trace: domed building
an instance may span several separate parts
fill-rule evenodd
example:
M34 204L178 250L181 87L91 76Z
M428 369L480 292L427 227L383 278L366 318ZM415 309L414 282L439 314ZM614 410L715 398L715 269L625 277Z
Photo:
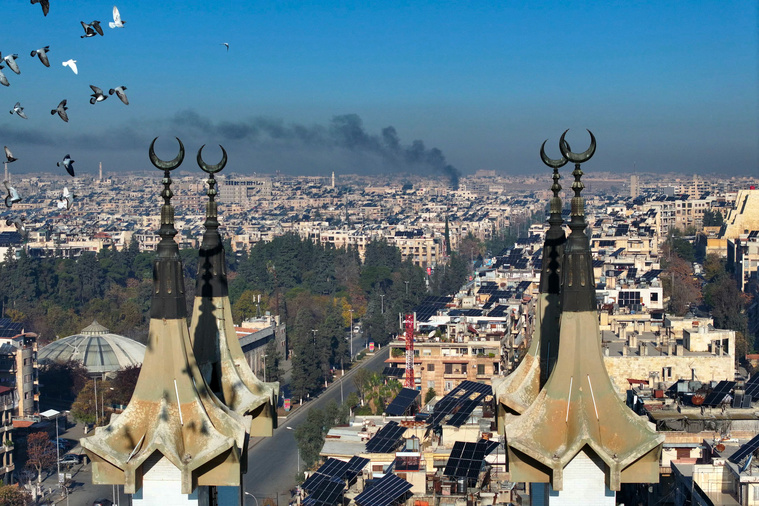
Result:
M94 320L93 323L84 329L78 334L59 339L41 348L38 353L38 363L53 362L66 362L70 360L79 361L93 376L117 371L125 367L141 364L145 356L146 346L130 338L110 333L108 329Z

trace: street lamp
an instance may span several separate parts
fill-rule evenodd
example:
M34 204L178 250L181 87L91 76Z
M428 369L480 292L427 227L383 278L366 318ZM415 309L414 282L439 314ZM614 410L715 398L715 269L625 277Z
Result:
M350 315L350 353L351 363L353 359L352 347L353 335L353 315L354 311L353 309L349 309Z
M300 450L296 442L297 454L297 471L299 475L300 473ZM294 429L290 426L286 426L286 429L289 430L294 431Z
M246 491L243 491L245 495L249 496L254 498L256 505L257 506L258 506L258 502L256 497L252 494Z
M95 413L95 427L99 426L98 425L98 415L97 394L97 382L96 384L97 377L93 378L94 388L94 393Z
M385 294L380 294L381 302L381 314L384 314L384 300Z

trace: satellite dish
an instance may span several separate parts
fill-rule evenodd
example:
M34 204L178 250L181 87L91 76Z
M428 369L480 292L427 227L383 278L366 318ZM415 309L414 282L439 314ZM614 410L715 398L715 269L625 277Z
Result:
M691 398L692 405L698 406L702 405L705 399L704 395L699 394L695 395Z
M718 452L722 452L725 451L725 445L721 443L720 443L716 445L715 448Z

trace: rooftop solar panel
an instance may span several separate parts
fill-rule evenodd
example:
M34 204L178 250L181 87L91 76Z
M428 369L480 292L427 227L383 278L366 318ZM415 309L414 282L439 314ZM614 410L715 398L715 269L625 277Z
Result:
M728 458L728 460L737 464L749 455L753 453L757 449L759 449L759 434L743 445L734 453Z
M319 487L308 495L304 500L303 503L310 506L333 506L342 502L341 497L345 489L345 484L340 480L333 478L329 478L322 481Z
M388 415L395 416L402 416L413 403L419 395L420 391L408 388L403 388L390 404L386 407L385 411Z
M481 439L478 443L484 443L485 447L485 454L486 456L493 452L499 445L500 444L498 441L488 440Z
M444 475L465 478L477 478L482 468L484 462L485 452L487 445L485 442L476 442L478 443L456 441L452 450L443 472Z
M390 421L377 432L366 444L366 451L369 453L387 453L393 451L399 444L405 430L404 427L399 426L397 422Z
M465 404L471 401L475 401L475 407L487 396L492 394L492 389L490 385L466 380L459 384L445 396L435 405L433 413L428 420L431 425L436 426L440 425L445 417L453 413L458 414L462 409L466 410ZM471 412L471 410L462 421L459 416L455 420L456 423L463 424L466 420ZM463 413L460 417L464 417Z
M405 367L385 367L383 370L383 375L386 376L399 378L405 376Z
M716 406L720 404L724 401L726 396L730 394L736 383L735 381L720 381L706 398L703 404L705 406Z
M394 502L403 497L405 493L411 489L412 485L394 474L387 474L380 479L377 480L354 499L359 506L389 506Z

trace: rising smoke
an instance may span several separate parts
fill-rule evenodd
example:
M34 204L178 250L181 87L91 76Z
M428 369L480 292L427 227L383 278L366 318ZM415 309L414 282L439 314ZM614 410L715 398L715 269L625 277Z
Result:
M253 118L247 121L215 123L191 110L176 113L171 122L172 127L191 136L208 140L209 136L217 139L222 145L225 141L244 142L260 147L272 148L272 144L281 149L310 149L340 151L356 155L366 163L378 162L386 170L396 172L420 172L441 174L448 178L453 189L458 189L459 171L447 162L441 150L435 148L427 149L422 140L415 140L409 145L403 145L395 128L391 126L384 128L379 135L370 134L364 129L361 118L355 114L334 116L327 126L317 125L285 124L281 121L268 118Z

